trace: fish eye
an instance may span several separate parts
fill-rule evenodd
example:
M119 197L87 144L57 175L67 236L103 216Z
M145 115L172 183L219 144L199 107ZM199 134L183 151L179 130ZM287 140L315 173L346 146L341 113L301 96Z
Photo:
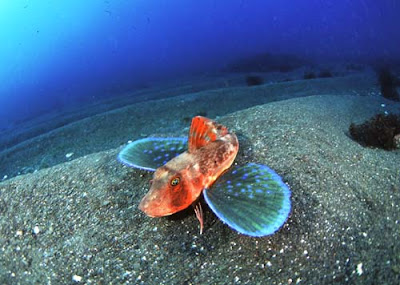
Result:
M178 177L176 177L172 179L170 183L172 186L175 186L179 184L180 182L180 178Z

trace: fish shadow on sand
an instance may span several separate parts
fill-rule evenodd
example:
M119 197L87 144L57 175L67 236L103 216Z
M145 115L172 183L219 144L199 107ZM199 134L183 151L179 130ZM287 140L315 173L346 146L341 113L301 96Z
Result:
M218 218L205 201L202 195L197 202L201 203L205 219L204 220L205 231L203 233L204 237L217 231L221 236L227 237L231 234L236 234L225 224ZM188 222L187 228L196 231L196 228L192 226L197 225L197 221L195 215L193 207L189 207L170 216L163 217L166 219L173 222L179 222L185 220ZM176 228L178 225L174 226L169 229L164 229L168 232L171 231L171 234L176 234Z
M243 165L247 163L255 160L253 148L253 145L250 139L241 132L236 132L239 142L240 145L238 153L234 162L234 165Z

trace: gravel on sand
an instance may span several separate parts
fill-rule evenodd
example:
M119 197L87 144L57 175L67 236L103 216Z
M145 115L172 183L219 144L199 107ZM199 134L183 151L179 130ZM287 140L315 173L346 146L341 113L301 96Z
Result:
M168 218L148 218L136 206L147 190L151 173L122 166L116 159L119 148L92 154L29 174L16 177L0 183L0 284L7 284L234 284L395 284L399 282L400 266L400 166L400 151L387 151L362 147L348 136L348 127L351 122L362 122L382 110L382 99L372 96L332 96L326 95L291 99L250 108L218 118L219 122L225 124L238 134L241 145L237 163L252 161L265 164L276 170L292 189L292 212L284 226L274 235L261 238L253 238L237 234L206 209L205 232L199 236L199 226L192 209ZM399 105L387 106L389 111Z

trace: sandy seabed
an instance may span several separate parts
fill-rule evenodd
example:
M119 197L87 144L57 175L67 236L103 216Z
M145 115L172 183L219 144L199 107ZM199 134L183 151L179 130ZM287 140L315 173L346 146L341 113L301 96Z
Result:
M400 151L387 151L362 147L348 136L348 128L351 122L359 123L382 111L382 104L388 112L400 112L400 105L385 100L378 96L352 90L346 93L345 88L340 92L323 92L319 95L301 96L227 112L216 119L237 133L241 144L237 163L252 161L268 165L279 173L292 190L292 211L285 225L274 235L261 238L253 238L238 234L216 218L212 212L206 209L205 232L200 236L198 223L191 209L169 218L152 219L144 215L136 206L147 191L151 173L123 166L115 160L121 146L88 154L29 174L19 176L0 182L0 284L9 284L227 284L398 284L400 280ZM163 124L161 119L141 117L141 129L130 135L132 139L145 135L185 135L189 124L184 116L189 116L185 112L171 111L171 117L181 116L175 125ZM216 91L203 91L205 98L198 94L177 97L153 101L153 106L178 105L187 102L206 104ZM230 88L244 100L253 93L273 87L266 86ZM126 107L97 117L112 116L126 112ZM219 97L220 104L230 105L228 98ZM112 132L95 138L106 141ZM302 92L314 88L310 80ZM81 131L79 120L72 127ZM137 112L153 112L143 107ZM128 140L128 134L118 140ZM208 110L212 118L217 115Z

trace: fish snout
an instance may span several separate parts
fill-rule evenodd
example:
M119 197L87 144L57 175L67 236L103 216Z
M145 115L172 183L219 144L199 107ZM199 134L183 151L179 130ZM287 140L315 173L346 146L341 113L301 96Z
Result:
M139 209L149 216L154 216L152 215L151 214L151 198L150 200L147 194L146 196L144 196L139 205Z
M147 215L151 217L161 217L166 215L166 214L163 210L162 200L159 197L158 193L153 193L151 192L144 196L139 205L139 209L145 213Z

